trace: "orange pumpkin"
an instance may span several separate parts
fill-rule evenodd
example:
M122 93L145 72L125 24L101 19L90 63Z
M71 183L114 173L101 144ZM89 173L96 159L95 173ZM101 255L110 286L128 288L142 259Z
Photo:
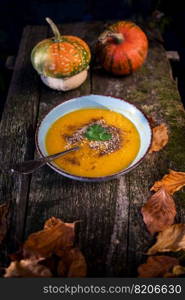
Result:
M128 21L121 21L108 27L108 29L100 35L98 43L98 54L100 61L100 63L104 69L114 74L118 75L122 75L131 73L137 69L142 66L146 58L148 50L148 41L146 36L139 26L132 22Z

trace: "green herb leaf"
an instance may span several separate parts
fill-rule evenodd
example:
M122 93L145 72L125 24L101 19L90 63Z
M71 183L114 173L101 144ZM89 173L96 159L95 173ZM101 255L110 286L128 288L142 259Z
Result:
M95 141L103 141L110 140L112 136L111 133L108 132L105 128L98 124L94 124L94 125L89 126L86 131L85 134L84 134L87 139Z

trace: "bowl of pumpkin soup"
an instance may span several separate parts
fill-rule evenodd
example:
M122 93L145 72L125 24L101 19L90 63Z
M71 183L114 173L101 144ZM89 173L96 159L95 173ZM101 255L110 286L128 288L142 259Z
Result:
M53 108L44 118L37 129L36 138L37 149L41 156L46 156L78 146L79 150L71 152L59 158L48 164L52 169L62 175L76 180L85 181L101 181L110 180L126 173L127 173L139 165L146 155L151 145L152 131L148 120L144 114L134 105L122 99L109 96L97 95L88 95L75 98L64 102Z

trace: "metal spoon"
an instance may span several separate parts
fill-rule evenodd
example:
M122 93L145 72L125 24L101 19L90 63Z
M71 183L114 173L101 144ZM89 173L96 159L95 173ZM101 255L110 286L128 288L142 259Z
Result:
M24 161L24 162L13 165L8 171L10 171L8 173L27 174L29 174L40 168L49 162L53 161L53 160L70 152L78 150L80 147L76 146L78 147L71 148L65 151L60 152L46 157L35 160ZM2 170L6 172L7 172L7 170Z

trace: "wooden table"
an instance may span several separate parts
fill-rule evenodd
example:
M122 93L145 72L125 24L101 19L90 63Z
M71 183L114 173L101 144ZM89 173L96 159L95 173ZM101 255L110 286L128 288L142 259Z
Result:
M169 144L160 152L148 155L142 164L130 173L112 181L100 183L84 183L67 179L56 173L47 166L29 176L15 176L1 175L0 182L0 202L10 201L9 233L5 244L1 250L1 259L5 259L7 253L15 250L18 246L30 233L41 229L45 220L53 216L58 217L67 222L78 220L82 220L77 229L77 241L87 260L88 268L88 276L96 277L115 276L137 276L137 266L146 259L144 254L154 240L147 231L140 212L142 206L151 194L149 190L154 181L159 180L170 168L179 171L185 171L185 116L178 92L176 82L172 79L170 66L164 49L153 31L148 31L150 46L148 57L146 62L140 70L129 76L121 77L114 77L104 72L96 65L92 67L87 81L79 88L73 91L63 93L51 90L42 84L39 77L32 67L30 61L30 52L34 45L51 34L47 26L28 26L24 30L9 92L1 122L0 137L1 146L0 159L2 164L23 161L37 157L34 140L35 131L38 123L41 119L53 106L71 98L92 93L110 95L117 97L122 97L138 105L147 115L156 119L159 124L164 122L168 125L170 136ZM104 24L100 22L94 23L84 23L66 24L61 26L63 34L78 35L90 44L92 48L99 34L104 28ZM175 197L178 213L176 222L185 222L185 199L183 191L175 193Z

